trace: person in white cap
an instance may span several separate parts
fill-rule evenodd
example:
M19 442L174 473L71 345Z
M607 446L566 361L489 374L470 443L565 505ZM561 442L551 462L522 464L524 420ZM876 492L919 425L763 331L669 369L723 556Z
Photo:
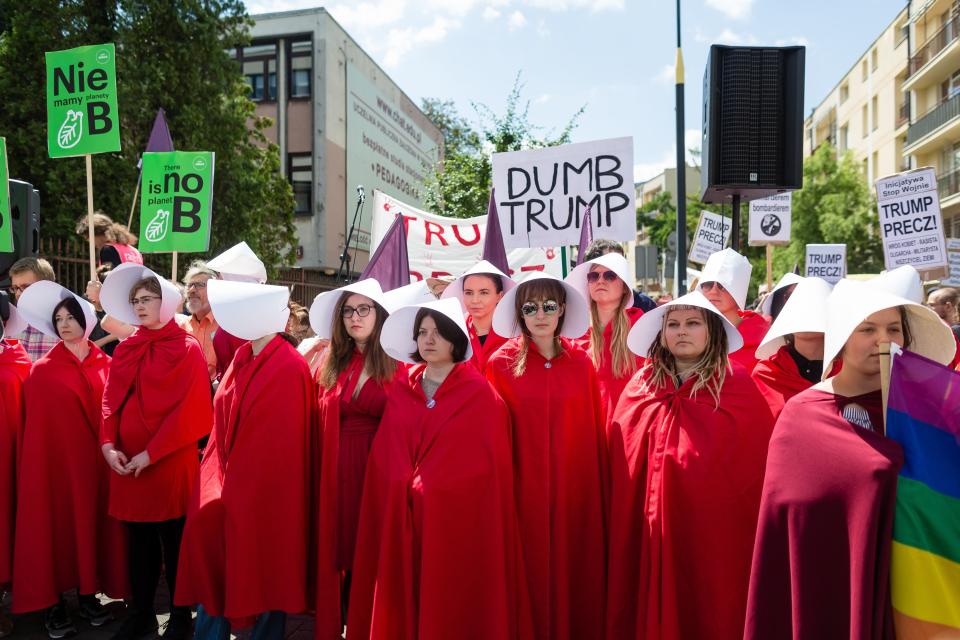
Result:
M804 277L792 272L788 272L781 277L770 293L763 296L759 306L760 313L771 322L777 319L799 283L803 281Z
M698 290L646 313L629 332L630 349L647 358L644 366L624 390L609 430L611 470L612 474L607 638L673 638L726 639L739 637L743 625L752 549L768 440L774 422L765 401L745 371L729 368L728 354L742 347L742 336Z
M515 282L488 261L481 260L444 289L441 298L456 298L461 302L466 316L466 324L470 337L473 354L471 361L483 373L490 356L506 342L507 338L498 334L492 326L494 311L505 292L515 287Z
M312 607L307 601L312 513L311 485L314 469L316 394L308 366L294 347L294 339L284 333L289 314L289 290L282 286L212 280L208 288L209 301L221 327L247 341L237 352L214 396L214 425L204 454L196 489L191 498L183 535L174 603L179 606L197 605L196 640L220 640L231 637L231 620L255 617L252 639L283 640L287 613L299 613Z
M345 624L361 500L369 452L385 409L389 390L397 379L405 373L407 367L388 356L380 343L381 331L388 316L386 299L376 279L368 278L317 296L310 309L311 324L319 337L330 342L318 373L322 460L319 490L319 525L316 616L317 637L339 637Z
M789 400L778 420L770 444L754 556L744 638L748 640L787 637L822 638L893 638L889 569L893 517L903 452L899 444L883 435L880 345L890 342L943 364L953 357L953 339L949 330L932 310L863 282L840 280L828 299L824 359L824 380ZM833 361L843 362L835 375Z
M572 345L571 340L582 336L588 325L588 304L574 287L549 274L534 271L503 297L492 320L495 332L512 338L488 361L486 376L509 408L512 426L515 491L523 555L537 638L583 638L594 637L604 626L606 567L596 559L606 557L606 514L604 498L607 492L608 474L604 411L595 370L587 354Z
M470 362L471 347L460 304L455 298L394 310L383 327L380 342L391 357L413 365L408 375L393 388L370 453L356 544L347 626L351 638L438 638L514 639L532 637L517 530L509 436L509 417L502 400Z
M824 332L826 324L826 305L832 286L821 278L801 278L791 286L794 290L756 351L757 356L760 360L752 373L752 378L766 399L775 418L779 416L785 404L790 398L820 381L823 370Z
M745 308L752 267L748 259L730 248L714 253L709 257L699 280L698 290L737 328L743 339L743 347L731 356L731 361L744 366L748 371L752 371L758 361L754 352L769 329L769 324L763 316Z
M114 634L111 640L133 640L158 628L153 602L162 566L172 595L175 591L179 551L187 506L199 468L197 441L209 434L212 424L209 377L200 344L179 327L173 317L181 295L175 286L143 266L124 263L109 274L101 290L101 304L110 316L139 328L115 350L104 392L100 439L102 451L110 470L109 514L127 524L129 539L129 566L133 611ZM189 607L174 606L163 638L181 640L189 635L192 621Z
M96 594L101 591L115 599L129 595L126 574L126 537L121 523L107 514L108 470L104 464L99 448L100 404L111 359L88 339L97 322L93 305L56 283L44 280L31 286L20 298L18 311L35 328L59 342L35 363L24 385L25 422L19 444L17 533L14 551L14 614L45 609L44 625L50 638L61 638L77 632L68 612L62 593L76 589L79 593L80 615L97 628L112 620L112 614L103 607Z
M581 263L565 278L590 304L590 326L587 334L575 343L589 354L598 374L598 378L606 415L610 417L628 381L639 367L640 359L631 352L627 344L627 336L631 327L643 314L642 310L631 306L633 302L629 265L624 257L616 253L608 253L597 258Z

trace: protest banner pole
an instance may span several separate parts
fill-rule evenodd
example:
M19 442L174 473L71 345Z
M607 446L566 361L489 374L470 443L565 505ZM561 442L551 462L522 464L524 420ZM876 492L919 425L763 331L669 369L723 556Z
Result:
M772 292L773 286L773 277L772 273L773 259L773 245L769 243L765 245L766 249L766 276L767 290L768 294Z
M172 254L172 272L171 281L175 283L177 282L178 260L178 252L174 251Z
M94 213L93 194L92 161L92 157L90 153L85 155L87 194L87 214L88 236L89 252L90 280L93 281L97 280L96 270L95 247L95 236L93 218Z
M891 343L885 342L880 344L879 348L881 383L882 405L882 435L885 435L885 430L887 418L887 411L891 373Z
M566 245L561 245L561 256L562 270L563 276L565 279L568 274L567 249Z
M136 205L137 200L139 193L140 184L142 176L142 170L138 172L138 177L135 188L135 192L132 200L130 212L128 217L128 221L127 228L129 232L132 228L132 222Z

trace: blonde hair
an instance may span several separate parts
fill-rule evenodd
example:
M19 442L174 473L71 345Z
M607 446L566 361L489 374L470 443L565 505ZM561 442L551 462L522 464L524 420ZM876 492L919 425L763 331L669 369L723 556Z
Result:
M632 292L619 278L624 290L620 303L621 309L617 312L612 320L612 331L610 348L612 361L611 365L614 376L620 378L632 375L637 369L636 359L627 346L627 337L630 330L630 325L624 309L632 298ZM590 332L590 356L595 367L599 370L603 359L603 328L600 321L598 308L596 302L591 299L590 306L591 323Z
M331 340L325 357L317 375L321 386L326 390L333 389L341 373L346 370L353 356L355 341L349 336L344 325L342 313L350 294L344 292L335 306ZM375 325L364 351L364 369L372 380L382 386L392 380L398 364L385 353L380 343L380 334L388 313L382 306L374 301Z
M532 339L530 332L524 321L521 309L524 304L531 301L540 301L553 300L565 306L566 292L562 285L558 281L547 279L538 279L530 282L522 283L518 286L514 307L516 321L521 330L520 350L516 357L512 371L514 376L518 378L524 374L529 350L529 345ZM557 326L554 333L554 349L557 355L564 352L559 336L562 329L565 313L564 308L564 314L559 316Z

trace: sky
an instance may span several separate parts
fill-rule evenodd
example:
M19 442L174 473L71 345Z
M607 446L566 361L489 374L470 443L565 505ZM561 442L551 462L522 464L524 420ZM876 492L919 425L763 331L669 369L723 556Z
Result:
M571 137L573 142L625 136L633 136L635 178L640 182L676 164L674 63L676 51L676 2L660 0L336 0L325 8L417 104L425 97L453 100L461 114L476 123L479 119L472 105L482 104L501 114L518 72L523 82L522 96L530 102L530 120L546 132L559 132L581 105L587 107ZM806 45L805 115L823 99L907 3L902 0L681 0L682 38L685 73L685 147L700 146L702 79L710 44ZM316 0L245 0L251 14L321 6Z

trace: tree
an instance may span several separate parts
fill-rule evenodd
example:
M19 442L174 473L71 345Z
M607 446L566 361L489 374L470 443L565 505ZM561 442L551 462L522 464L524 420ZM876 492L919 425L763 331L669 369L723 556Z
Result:
M0 39L0 129L7 138L11 175L31 182L42 192L41 232L44 236L71 237L76 220L87 211L83 158L50 160L46 151L44 52L107 41L117 44L118 101L122 152L93 156L95 206L125 224L137 178L136 163L145 146L157 108L164 108L176 148L216 152L211 255L245 239L270 268L292 262L295 243L292 188L279 172L279 149L262 134L271 120L257 117L239 68L226 51L248 42L251 23L241 0L37 0L27 3L16 0L0 0L3 30Z

